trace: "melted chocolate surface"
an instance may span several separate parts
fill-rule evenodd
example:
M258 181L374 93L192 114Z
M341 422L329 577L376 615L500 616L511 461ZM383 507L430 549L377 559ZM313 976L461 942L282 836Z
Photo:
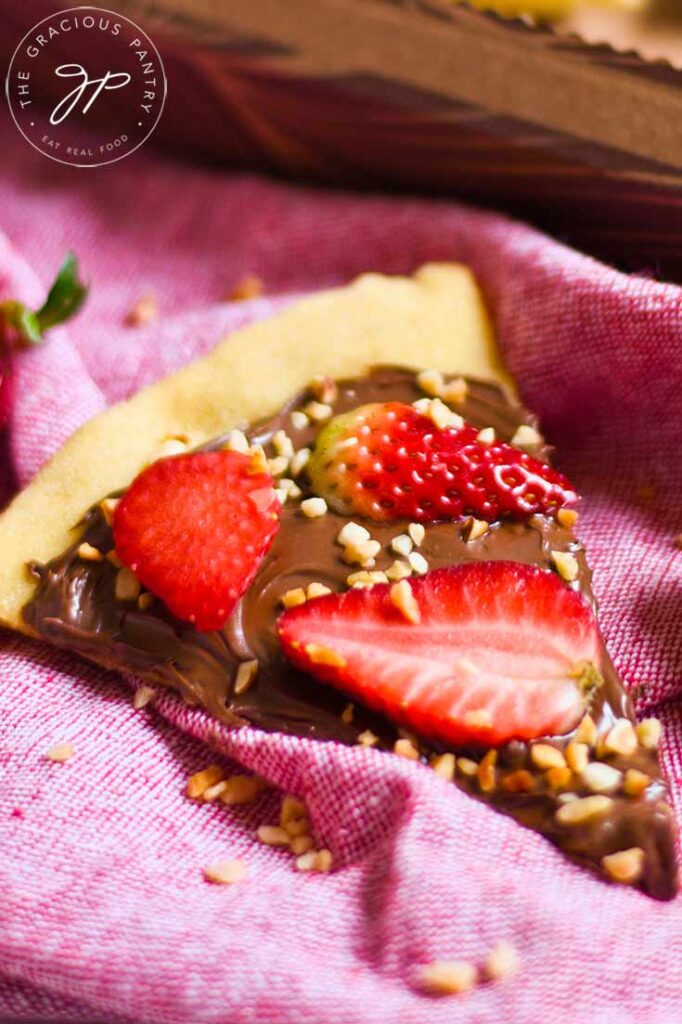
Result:
M38 582L35 596L23 611L27 624L48 640L101 663L177 689L188 702L205 707L211 715L233 727L249 723L261 728L354 745L367 728L377 735L382 745L391 747L398 735L391 723L356 705L352 722L343 722L344 695L292 668L282 657L275 628L284 592L319 580L335 591L345 590L347 575L356 570L344 562L336 538L347 518L332 511L317 519L308 519L299 512L298 502L286 502L279 531L252 584L221 631L203 633L172 616L158 599L146 611L114 598L116 567L108 560L94 562L81 560L76 551L84 539L105 553L113 549L113 535L98 505L88 513L72 546L45 566L33 566ZM570 854L593 865L608 853L639 846L646 852L641 886L659 898L670 898L676 890L674 826L655 752L640 747L629 758L609 757L609 763L622 770L637 768L653 780L640 797L614 795L609 813L585 826L562 827L554 818L563 796L535 768L533 792L512 793L497 785L483 793L479 776L457 775L458 784L549 837ZM590 573L582 547L572 532L550 517L535 515L526 522L498 521L478 540L467 542L462 523L448 522L427 525L425 538L419 549L432 569L468 561L504 559L552 568L551 551L572 551L579 563L579 576L571 585L594 606ZM510 441L519 424L537 425L533 416L492 384L472 380L459 412L478 428L493 426L498 437ZM334 414L371 401L414 401L423 396L411 371L379 366L364 377L339 382ZM590 711L601 735L619 718L635 719L632 705L604 649L601 670L605 682L592 695ZM312 396L303 391L275 415L247 430L249 439L268 448L276 431L283 430L292 437L296 448L313 445L320 425L312 423L300 430L293 429L290 415ZM406 531L408 521L370 524L372 536L383 544L374 569L387 569L397 557L390 549L391 538ZM528 745L515 741L499 751L495 775L528 766ZM258 674L246 693L233 692L238 663L253 659L259 662ZM573 736L548 738L563 751ZM575 779L569 791L583 797L589 792ZM539 445L531 454L547 460L550 451ZM482 751L456 751L479 760ZM222 436L204 447L217 448L226 440Z

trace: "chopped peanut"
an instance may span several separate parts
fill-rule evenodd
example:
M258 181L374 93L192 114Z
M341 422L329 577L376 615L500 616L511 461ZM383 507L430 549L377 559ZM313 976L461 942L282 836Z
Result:
M595 795L573 800L561 805L554 816L559 824L567 826L579 826L590 822L602 817L609 811L613 804L612 798L604 795Z
M288 846L291 838L284 828L279 826L261 825L257 830L257 837L259 841L266 845L275 846Z
M631 756L637 750L638 742L637 734L633 725L628 719L622 718L616 722L603 739L603 749L606 754L615 754L623 756Z
M539 743L531 745L530 752L530 757L531 761L534 765L542 770L548 770L557 767L566 767L566 761L562 752L557 748L549 744Z
M123 567L118 571L115 582L115 596L117 600L128 602L137 600L141 591L141 586L139 581L133 572L128 567Z
M100 561L104 558L102 552L97 548L87 542L83 542L79 546L77 550L78 557L86 561Z
M259 666L259 662L255 659L239 663L234 683L234 694L240 695L248 691L252 684L257 674Z
M408 622L418 624L421 620L421 612L417 601L407 580L405 579L392 584L389 591L389 597L391 602Z
M266 785L265 781L258 776L236 775L225 780L226 784L220 795L221 802L227 806L242 805L250 803L258 798Z
M536 429L529 425L524 424L518 427L511 440L511 444L519 448L526 448L533 447L542 443L543 439Z
M462 961L437 961L420 968L418 979L419 987L428 992L435 995L449 995L458 994L469 990L476 984L477 974L476 968L473 964Z
M639 880L643 871L645 855L643 849L637 847L629 848L603 857L601 861L602 867L612 880L625 884L632 884Z
M393 748L393 752L397 755L410 760L419 760L419 751L414 745L410 739L402 738L396 741Z
M190 776L187 782L186 793L189 798L193 799L197 799L201 798L205 790L219 782L225 778L225 772L221 765L211 765L206 768L199 771Z
M327 503L322 497L311 497L301 501L300 508L304 516L308 518L318 518L325 515L327 511Z
M479 431L476 439L479 443L487 446L494 444L497 436L493 427L488 427Z
M311 643L306 645L305 651L312 663L315 664L328 665L334 667L344 667L346 664L346 659L336 651L326 646Z
M75 752L73 745L70 741L64 741L53 745L48 750L45 755L48 760L57 763L64 763L71 759Z
M660 741L662 729L660 721L655 718L649 718L641 721L636 727L636 735L641 745L647 750L652 750L656 749Z
M287 590L281 597L281 603L286 609L295 607L306 602L307 598L306 593L302 587Z
M456 773L456 764L454 754L447 752L433 757L430 762L430 766L435 773L447 781L453 781Z
M246 878L246 866L242 860L238 859L230 859L217 862L202 869L204 877L207 881L221 885L233 884L241 881Z

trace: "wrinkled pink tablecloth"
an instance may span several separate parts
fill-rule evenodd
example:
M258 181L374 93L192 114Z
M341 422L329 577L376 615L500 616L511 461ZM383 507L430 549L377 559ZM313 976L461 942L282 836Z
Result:
M0 656L0 1014L21 1019L249 1024L493 1024L668 1024L682 1020L682 903L658 904L639 893L607 885L564 860L548 843L448 786L423 767L366 749L350 749L247 731L231 734L166 695L152 711L133 711L129 687L116 676L26 639L3 635ZM348 280L364 269L407 273L425 260L458 259L470 262L485 289L508 363L558 451L558 461L585 495L581 532L590 550L604 633L627 684L639 687L638 710L661 715L668 729L664 757L677 799L681 775L682 555L672 540L682 529L682 294L678 288L619 275L518 224L450 204L325 193L180 166L144 151L118 165L89 171L63 168L37 155L11 133L1 138L0 193L0 292L37 300L66 250L74 247L92 284L92 299L79 319L19 363L10 452L13 471L23 484L83 419L213 346L221 336L278 304L266 298L234 306L221 301L243 272L260 274L271 295L285 295ZM254 827L276 815L275 793L251 810L197 805L182 795L187 775L217 758L237 760L307 799L319 837L332 848L340 868L330 877L295 874L287 854L254 843ZM437 958L479 959L503 937L517 945L523 969L516 979L441 1001L419 995L413 984L416 966ZM204 883L200 867L228 855L249 863L249 881L230 889ZM122 328L122 317L141 294L157 294L162 318L143 329ZM77 754L63 767L46 762L46 748L62 738L72 740Z

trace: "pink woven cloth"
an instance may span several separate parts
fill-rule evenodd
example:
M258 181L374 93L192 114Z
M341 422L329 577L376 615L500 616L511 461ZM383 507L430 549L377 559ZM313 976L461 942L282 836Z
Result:
M543 839L469 798L422 767L369 749L350 749L248 730L231 733L167 694L151 710L133 711L129 684L74 657L5 633L0 654L0 1016L25 1020L248 1024L433 1024L547 1021L577 1024L667 1024L682 1020L682 903L659 904L639 893L608 885L568 862ZM682 554L672 540L682 529L682 293L674 287L620 275L516 223L446 203L331 194L175 165L146 151L113 167L87 171L58 167L7 135L0 180L0 294L38 299L67 247L74 247L92 284L92 299L76 323L54 334L48 347L20 358L8 467L24 485L76 426L100 409L188 361L247 320L268 315L287 295L346 281L366 269L408 273L426 260L457 259L470 263L485 290L508 363L585 500L579 530L589 548L606 640L625 682L638 689L639 712L661 714L667 729L664 758L677 799L681 772ZM279 788L306 798L319 840L332 849L338 868L331 876L297 875L288 854L254 842L255 826L276 819ZM413 984L420 964L437 959L480 960L502 938L516 945L523 965L517 978L444 1000L425 997ZM236 809L192 803L182 794L188 774L216 760L261 772L276 787L253 808ZM202 865L237 856L248 862L249 880L232 888L210 886L202 878ZM151 290L158 297L162 318L143 329L123 328L122 317L141 294ZM233 306L221 300L246 272L261 275L271 297ZM47 763L46 749L68 738L77 753L66 766Z

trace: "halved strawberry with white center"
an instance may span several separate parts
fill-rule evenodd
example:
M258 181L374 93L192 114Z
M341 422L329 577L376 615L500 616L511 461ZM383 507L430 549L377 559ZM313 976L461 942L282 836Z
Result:
M455 746L474 744L494 747L514 738L525 740L568 732L583 715L591 687L599 677L600 642L594 615L585 600L549 571L515 562L494 561L459 565L433 571L408 583L416 603L417 614L406 615L394 586L380 584L370 588L325 596L285 612L279 619L278 630L285 655L296 666L428 739ZM416 611L410 599L408 610Z
M251 458L234 451L212 451L176 456L157 460L137 477L116 507L113 524L116 552L123 563L135 572L142 584L159 597L178 618L195 623L199 630L220 629L251 582L279 527L280 504L270 475L251 472Z
M398 402L366 404L334 418L320 431L306 469L313 489L338 511L379 520L402 518L425 522L454 519L466 514L491 521L504 517L525 518L535 513L552 514L560 507L576 501L577 496L568 479L546 464L507 443L488 437L467 423L438 428L432 419L412 406Z

